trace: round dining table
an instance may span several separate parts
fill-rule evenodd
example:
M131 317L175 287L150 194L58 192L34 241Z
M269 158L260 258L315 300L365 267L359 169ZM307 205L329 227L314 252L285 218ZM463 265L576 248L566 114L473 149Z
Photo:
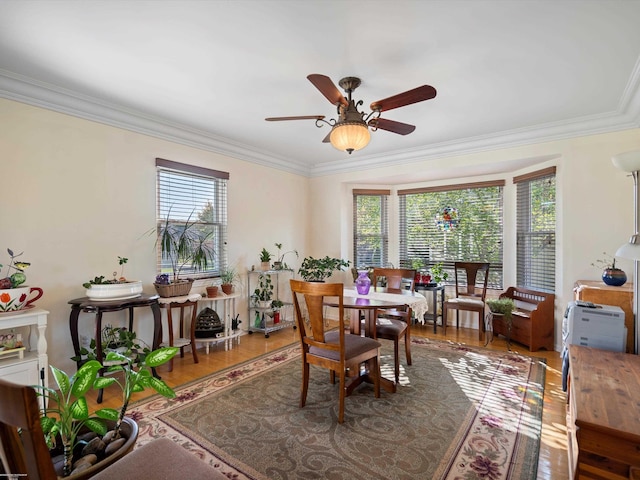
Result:
M424 297L408 290L392 289L381 287L371 288L368 295L359 295L355 289L345 288L343 298L343 308L351 310L350 329L352 334L361 335L363 332L365 336L376 338L375 330L376 326L376 309L399 309L411 306L411 303L426 301ZM392 380L381 377L380 386L389 392L395 393L397 384ZM351 382L348 388L348 394L363 381L372 382L366 371L358 380ZM325 299L325 305L331 307L339 307L337 299ZM361 324L360 312L364 313L364 332L361 331Z

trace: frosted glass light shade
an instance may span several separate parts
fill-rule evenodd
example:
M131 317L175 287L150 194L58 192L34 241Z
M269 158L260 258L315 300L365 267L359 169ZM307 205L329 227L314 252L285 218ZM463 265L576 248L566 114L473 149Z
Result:
M370 132L366 125L361 123L344 123L334 126L330 135L330 142L336 149L349 152L359 150L365 147L370 142Z
M637 235L633 235L630 239L629 242L622 245L617 250L615 255L622 258L626 258L636 260L640 260L640 240Z
M640 150L636 150L618 154L612 157L612 161L615 166L620 169L627 172L631 172L640 171Z

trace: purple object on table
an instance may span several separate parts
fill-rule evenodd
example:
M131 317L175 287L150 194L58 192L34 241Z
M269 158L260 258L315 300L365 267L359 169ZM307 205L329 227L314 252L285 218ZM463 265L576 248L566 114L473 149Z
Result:
M367 295L369 292L371 284L371 281L368 275L368 270L358 270L358 276L355 281L356 289L359 295Z

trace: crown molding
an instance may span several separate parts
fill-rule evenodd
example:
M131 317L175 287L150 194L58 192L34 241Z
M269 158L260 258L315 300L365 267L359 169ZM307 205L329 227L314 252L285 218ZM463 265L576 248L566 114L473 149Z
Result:
M310 168L291 159L262 153L247 145L241 144L222 137L109 103L97 99L0 69L0 97L120 128L280 170L308 177L313 177L406 164L449 156L462 155L596 134L638 128L640 124L640 60L636 65L615 112L583 117L560 122L505 131L487 135L429 145L424 147L362 157L349 161L342 160L327 163Z
M0 69L0 97L93 121L100 123L215 153L304 176L311 175L307 166L294 162L290 159L262 153L250 147L210 133L175 123L110 103L66 89Z

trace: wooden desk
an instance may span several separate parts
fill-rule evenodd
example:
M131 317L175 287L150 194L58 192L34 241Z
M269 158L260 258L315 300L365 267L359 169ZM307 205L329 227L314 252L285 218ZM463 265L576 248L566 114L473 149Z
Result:
M569 386L567 427L569 435L569 459L570 479L624 479L633 478L630 474L640 468L640 357L636 355L608 351L575 345L569 345Z
M627 353L633 353L635 342L634 338L635 332L634 325L633 302L633 284L628 282L622 286L616 287L607 285L601 281L579 280L575 282L574 292L575 300L580 300L587 301L598 304L618 306L625 312L625 325L627 329L627 336L626 349Z

